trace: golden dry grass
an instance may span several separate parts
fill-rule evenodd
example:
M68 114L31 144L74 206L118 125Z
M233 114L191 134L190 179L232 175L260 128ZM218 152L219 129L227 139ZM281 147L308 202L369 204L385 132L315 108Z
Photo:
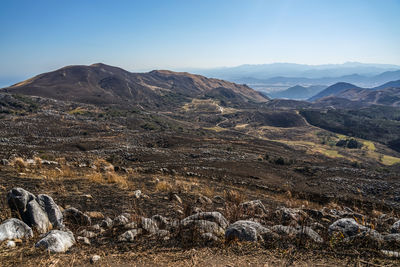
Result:
M99 158L100 159L96 159L93 163L97 170L108 171L112 171L114 170L114 166L110 163L103 159Z
M161 181L157 183L155 187L156 189L156 191L160 192L171 191L173 187L172 184L166 181Z
M12 167L13 165L15 169L19 172L23 172L27 168L27 164L24 159L20 157L16 157L11 163Z
M227 129L217 126L213 127L205 127L204 129L213 131L218 132L226 131Z
M226 200L227 201L231 202L237 205L238 205L243 202L244 202L245 198L245 196L241 193L239 191L230 189L231 190L225 190L224 193L224 197Z
M127 188L128 186L128 182L127 177L118 174L113 171L111 171L103 173L96 171L95 171L88 173L85 177L89 180L96 183L107 184L117 184L117 185L122 187L123 188Z

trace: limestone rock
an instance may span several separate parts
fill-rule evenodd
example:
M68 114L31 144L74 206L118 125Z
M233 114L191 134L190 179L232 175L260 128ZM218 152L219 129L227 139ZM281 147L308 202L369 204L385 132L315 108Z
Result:
M100 226L104 228L111 228L113 225L113 220L111 218L107 217L107 218L102 221L101 220Z
M225 237L228 241L236 239L240 241L254 241L252 242L263 240L265 236L269 235L269 237L273 235L271 231L267 228L263 226L259 223L253 221L241 220L228 226L225 232Z
M33 237L33 232L31 228L26 224L22 221L14 218L12 218L3 222L0 226L0 242L7 240L13 239L28 238L26 239Z
M47 214L48 218L50 222L54 228L59 228L63 227L63 216L61 211L58 206L51 197L45 194L41 194L37 196L37 201Z
M360 233L368 230L368 228L359 224L352 218L343 218L336 221L328 227L329 233L340 232L346 237L353 236L354 236Z
M27 205L26 216L28 219L29 224L40 233L42 234L47 232L52 229L52 226L46 213L39 204L36 200L31 200Z
M123 215L122 214L114 218L113 223L116 226L122 226L129 223L129 219Z
M217 223L221 228L226 229L226 228L229 224L229 223L226 219L221 213L217 212L201 212L196 214L195 214L185 218L181 222L183 225L186 222L194 220L204 220Z
M158 227L156 223L156 222L149 218L146 218L142 217L140 226L141 226L142 230L143 229L147 232L153 234L157 232L158 231Z
M125 232L118 237L118 241L123 242L133 242L135 239L137 235L141 233L141 229L133 229Z
M53 230L49 232L48 232L41 240L37 242L35 246L39 248L43 248L51 252L55 252L57 253L62 252L66 252L69 248L75 244L75 239L73 235L70 231L67 232L59 230Z

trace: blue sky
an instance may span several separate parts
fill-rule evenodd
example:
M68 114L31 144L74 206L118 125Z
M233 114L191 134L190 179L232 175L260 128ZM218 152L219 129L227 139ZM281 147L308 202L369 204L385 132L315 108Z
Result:
M348 61L356 61L370 63L400 64L400 1L396 0L291 0L262 1L258 0L146 0L139 1L107 0L2 0L0 10L0 79L7 79L11 77L25 77L58 68L67 65L101 62L122 67L132 71L156 69L183 69L191 67L201 68L279 62L289 62L310 64L341 63Z

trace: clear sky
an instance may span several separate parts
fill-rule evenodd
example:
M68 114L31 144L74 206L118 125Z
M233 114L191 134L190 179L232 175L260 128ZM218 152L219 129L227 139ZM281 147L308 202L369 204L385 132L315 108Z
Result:
M101 62L122 67L132 71L137 70L162 69L183 69L189 67L202 68L278 62L287 62L311 64L340 63L351 61L378 63L400 64L400 0L278 0L274 1L260 0L107 0L2 0L0 7L0 77L23 77L55 69L67 65Z

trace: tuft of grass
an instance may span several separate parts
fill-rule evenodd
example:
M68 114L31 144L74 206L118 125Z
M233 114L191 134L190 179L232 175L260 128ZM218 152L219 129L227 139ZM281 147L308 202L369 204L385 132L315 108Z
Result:
M24 159L20 157L16 157L16 159L15 157L11 164L18 172L24 172L27 167L27 164Z
M156 189L156 191L165 191L163 192L167 191L171 191L173 187L172 184L166 181L161 181L157 183L155 187Z
M107 161L103 159L96 159L93 163L93 164L96 168L98 170L106 172L114 171L114 166L110 163Z
M215 195L215 189L213 187L206 185L203 188L202 186L202 191L201 189L202 194L210 198L214 197Z
M108 171L110 172L103 173L96 171L86 175L86 178L93 182L104 184L108 183L109 184L116 184L124 188L128 187L128 183L126 177L123 176L118 174L113 171Z
M245 198L243 194L242 195L239 191L233 190L225 190L224 193L224 197L226 200L227 201L232 203L236 205L238 205L243 202L244 202Z

